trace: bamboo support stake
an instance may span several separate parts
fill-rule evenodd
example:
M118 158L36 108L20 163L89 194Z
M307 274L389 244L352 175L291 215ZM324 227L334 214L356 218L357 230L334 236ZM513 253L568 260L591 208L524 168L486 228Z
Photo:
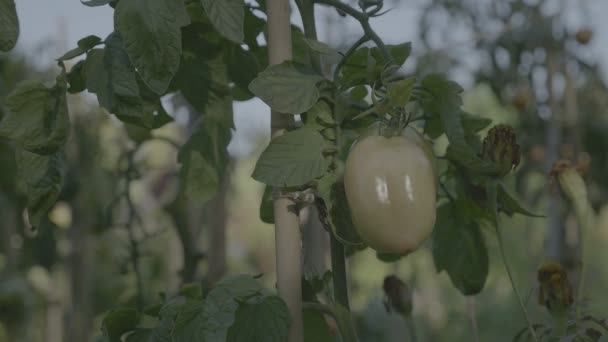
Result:
M301 276L301 238L297 213L290 210L295 204L291 199L280 197L274 200L276 258L277 281L278 293L287 305L291 316L291 324L288 338L288 342L303 342L303 332ZM292 50L290 12L289 0L267 0L269 64L278 64L286 60L292 60ZM271 129L272 139L283 133L281 131L292 123L292 117L271 111Z

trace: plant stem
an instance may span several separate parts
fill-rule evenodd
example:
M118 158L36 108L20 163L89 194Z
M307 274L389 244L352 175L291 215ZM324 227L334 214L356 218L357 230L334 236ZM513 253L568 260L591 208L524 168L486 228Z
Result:
M131 197L130 190L132 179L132 174L135 169L133 163L134 151L127 152L127 158L128 166L125 174L126 178L125 193L125 199L127 203L129 212L128 222L126 227L128 232L128 237L131 249L130 254L132 264L136 279L137 297L137 306L138 310L143 310L144 306L143 281L139 264L139 258L140 256L138 243L135 236L133 228L133 221L139 217ZM139 221L140 225L142 223L140 219Z
M313 0L317 3L326 5L331 6L347 14L355 19L360 22L360 24L364 32L365 36L369 37L376 45L380 50L387 63L392 63L393 59L388 50L386 46L382 40L373 29L369 23L369 18L368 14L357 10L349 5L345 4L338 0Z
M580 261L581 265L580 267L579 282L577 290L576 315L579 320L582 318L582 303L584 294L585 274L586 269L585 252L586 243L585 239L587 235L586 231L589 225L589 210L590 206L587 198L584 198L584 208L574 202L575 210L578 222L579 230Z
M409 332L410 337L409 341L412 342L417 342L417 336L415 330L415 326L413 322L413 318L411 316L409 317L404 317L405 322L408 330Z
M471 296L468 296L464 299L466 300L467 310L469 314L470 317L471 327L474 339L472 339L476 342L480 341L479 337L479 333L477 320L476 315L475 298Z
M334 81L338 79L340 70L356 50L358 48L363 44L369 40L368 34L364 34L362 37L349 48L337 65L334 71L333 78Z
M301 254L301 237L297 213L289 209L295 207L295 202L289 198L279 197L274 200L275 237L277 285L277 292L287 305L291 318L291 323L287 342L303 342L303 337L302 295L301 280L302 273ZM292 60L292 50L290 12L289 0L266 0L267 9L268 51L270 65L279 64L286 60ZM275 111L271 111L271 133L273 139L282 134L283 130L292 124L292 119Z
M497 238L501 255L502 260L506 270L513 289L516 296L530 332L535 341L540 341L536 334L531 322L528 312L514 280L509 264L508 264L504 248L504 244L500 230L500 224L496 221L496 228Z
M344 250L344 246L330 233L331 257L333 276L334 292L335 300L345 308L350 311L348 295ZM314 9L314 2L311 0L295 0L300 10L304 27L305 36L310 39L317 39L317 35L315 26ZM320 60L318 54L314 53L311 56L311 64L316 71L321 72ZM339 136L339 129L336 129L336 136Z
M311 0L296 0L296 3L299 9L303 24L304 34L306 38L310 39L317 40L317 34L315 22L314 9L314 2ZM322 71L320 57L318 52L310 50L310 59L312 68L320 74L322 74Z
M345 262L344 246L335 238L330 231L331 258L334 290L335 301L347 309L350 310L348 295L348 291L347 282Z

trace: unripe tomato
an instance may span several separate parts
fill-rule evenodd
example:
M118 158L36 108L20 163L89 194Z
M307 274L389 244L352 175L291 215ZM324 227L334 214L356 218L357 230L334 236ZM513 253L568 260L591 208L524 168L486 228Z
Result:
M362 240L370 247L379 252L405 254L410 253L418 247L431 235L435 220L436 203L437 173L432 150L417 132L413 131L399 136L386 137L378 135L366 136L353 145L346 162L344 177L345 190L354 225Z

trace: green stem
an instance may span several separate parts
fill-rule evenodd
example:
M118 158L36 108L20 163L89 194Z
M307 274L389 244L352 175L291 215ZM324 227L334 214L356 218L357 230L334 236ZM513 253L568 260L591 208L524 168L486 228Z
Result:
M331 6L347 14L355 19L359 21L366 36L368 36L376 45L380 50L387 63L392 63L393 59L388 50L386 46L382 40L373 29L369 23L369 18L368 14L357 10L349 5L345 4L338 0L313 0L317 3L326 5Z
M508 264L504 248L504 244L502 238L499 225L497 221L496 228L497 238L502 259L504 265L506 270L513 289L516 296L530 332L535 341L540 341L536 334L531 322L528 312L514 280L509 264Z
M340 71L347 61L352 55L356 50L359 47L370 39L367 34L364 34L359 40L352 45L339 62L334 71L333 78L334 81L338 79Z
M589 209L589 204L587 198L585 198L583 203L585 204L583 209L578 203L574 203L575 207L576 214L579 226L580 251L581 267L580 266L579 282L577 290L576 315L579 320L582 318L582 303L584 294L585 274L586 270L585 253L586 242L585 239L587 235L585 231L588 229Z
M560 338L564 337L567 333L567 328L568 314L566 309L562 311L556 313L552 313L552 317L554 322L554 336Z
M413 322L413 318L411 317L404 317L407 328L409 332L409 340L407 341L413 342L417 342L417 336L415 330L415 326Z
M296 0L296 4L298 7L302 19L304 32L305 37L309 39L317 40L317 34L315 22L314 7L314 2L311 0ZM320 74L322 73L321 63L319 53L311 50L310 55L311 64L312 68Z
M335 301L347 309L350 310L348 295L345 261L344 246L330 233L331 243L330 241L332 270L333 275L334 295Z

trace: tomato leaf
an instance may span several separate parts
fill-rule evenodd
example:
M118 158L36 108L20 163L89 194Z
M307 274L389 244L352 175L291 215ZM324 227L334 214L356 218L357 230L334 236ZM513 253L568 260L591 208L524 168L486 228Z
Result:
M505 212L507 215L511 216L516 213L531 217L546 217L543 215L535 214L521 205L520 201L515 198L514 195L510 194L505 187L505 185L501 183L498 189L498 201L501 211Z
M325 145L324 140L320 133L313 129L305 126L294 131L288 132L272 140L263 152L257 162L252 175L253 178L265 184L275 186L286 187L301 186L323 175L330 164L323 155L323 149Z
M89 52L84 67L84 74L88 91L97 95L99 105L118 117L122 121L149 129L157 128L172 120L164 110L157 95L147 88L138 78L125 50L121 36L118 32L113 32L106 40L106 49L94 49Z
M132 333L126 338L126 342L166 342L171 341L171 332L173 328L174 324L172 319L164 318L159 321L157 326L153 328L141 328L136 330Z
M101 38L95 35L91 35L81 39L77 43L77 47L67 52L62 56L57 59L57 61L63 61L72 59L85 53L101 42Z
M222 34L223 36L236 43L242 43L244 38L243 28L244 24L244 0L201 0L203 6L207 15L218 32Z
M16 141L25 150L41 154L52 154L59 150L66 142L69 136L70 128L66 95L65 81L50 88L37 81L24 81L7 97L6 104L8 111L2 118L0 122L0 136Z
M462 124L465 131L466 132L476 133L480 131L489 126L492 122L492 119L486 118L466 112L462 111L461 114Z
M392 82L388 84L388 106L395 107L404 107L409 103L411 93L415 85L416 79L414 78L408 78L400 81Z
M331 108L327 102L323 100L320 100L312 107L306 112L306 125L319 128L328 127L335 127L336 123L333 117Z
M349 57L341 71L338 81L339 85L344 88L348 88L359 85L371 84L380 79L381 74L385 67L387 62L384 58L379 48L375 47L371 48L363 47L358 49ZM411 52L411 43L405 43L403 44L386 46L396 65L401 66L409 56Z
M420 86L416 91L417 98L424 111L434 117L440 119L444 133L445 132L450 143L447 152L447 157L457 162L470 170L481 173L488 174L492 174L497 171L494 165L479 158L473 149L467 144L461 116L461 109L462 101L461 97L462 89L459 85L454 82L446 80L442 75L432 74L423 79Z
M288 114L299 114L304 112L311 108L318 100L320 96L317 85L323 78L304 66L290 61L287 61L280 64L270 66L258 75L251 83L249 87L252 93L259 97L273 109L281 113Z
M115 28L121 35L124 41L124 45L132 63L138 71L146 85L157 94L162 95L167 89L179 66L182 49L181 33L180 28L189 24L189 18L182 0L124 0L118 2L114 14Z
M73 66L66 76L69 86L67 90L69 93L73 94L81 92L86 89L85 60L81 60Z
M122 335L130 331L135 330L141 319L139 312L137 310L129 308L124 308L120 309L116 309L112 310L105 315L102 322L102 330L105 336L112 342L120 342Z
M309 310L303 311L304 331L304 342L334 342L335 340L331 334L326 320L324 316L321 312Z
M105 5L110 3L114 0L97 0L83 1L81 0L81 3L84 5L91 7L96 7Z
M255 297L241 304L236 313L234 323L230 328L228 334L227 342L243 342L254 341L277 342L282 342L287 340L288 331L290 323L290 317L288 309L284 301L279 297L275 295L261 296Z
M235 315L239 306L239 302L255 295L261 294L265 291L259 282L249 276L233 276L220 281L208 294L204 302L195 301L189 302L182 306L176 319L173 334L173 342L207 341L225 341L230 327L235 323Z
M445 270L448 274L454 286L464 295L473 295L479 293L485 285L489 270L489 258L487 248L479 226L472 218L468 217L457 200L457 202L445 204L438 209L438 214L433 237L433 254L435 266L438 272Z
M221 187L225 175L229 157L227 150L227 146L231 138L231 131L229 127L223 126L212 120L205 120L179 152L178 160L182 165L180 176L182 180L185 193L191 200L201 204L205 203L215 197Z
M228 48L225 59L227 67L228 74L230 78L235 84L235 86L239 87L249 95L249 99L253 96L248 87L251 82L256 78L260 70L260 66L256 57L252 52L244 50L239 45L233 45Z
M14 0L0 0L0 51L6 52L12 50L16 44L20 33L19 27L19 23Z
M43 155L32 153L20 148L16 148L15 157L17 167L18 183L25 193L27 198L27 207L30 224L35 228L39 227L48 212L54 205L60 193L63 183L63 159L61 155L57 153L50 155Z
M329 56L339 56L339 52L331 47L325 43L317 40L305 38L304 41L307 44L310 49L321 54Z
M274 219L273 194L273 188L269 186L265 186L260 205L259 211L259 215L262 222L269 224L274 224Z

